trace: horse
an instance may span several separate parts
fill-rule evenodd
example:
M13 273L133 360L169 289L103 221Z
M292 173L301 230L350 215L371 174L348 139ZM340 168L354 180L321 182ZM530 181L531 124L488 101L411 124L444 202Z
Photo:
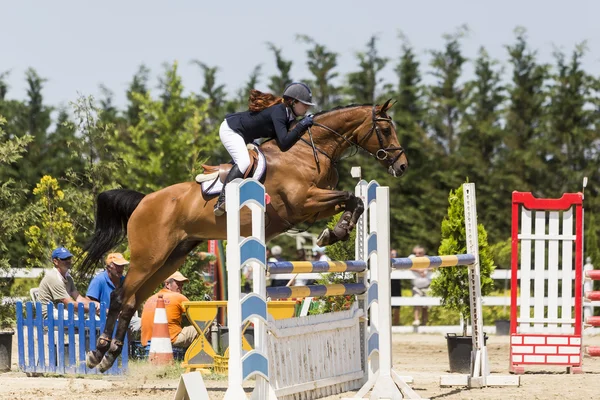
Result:
M121 286L115 289L111 295L108 315L104 330L97 340L97 349L87 352L86 361L88 368L98 367L102 373L110 368L121 351L128 326L134 312L154 291L156 287L181 266L189 253L202 241L226 239L226 215L217 217L212 212L217 197L204 195L198 183L192 181L173 185L147 195L129 189L112 189L97 196L94 232L84 250L86 254L78 269L81 276L89 276L105 254L120 243L127 237L131 254L129 270ZM267 241L301 223L325 219L344 211L335 229L325 229L318 238L319 245L329 245L339 240L347 240L364 209L363 201L352 192L334 190L339 179L335 165L350 147L361 148L385 167L392 176L400 177L408 167L407 157L398 140L396 129L387 113L391 99L381 105L349 105L318 113L314 117L314 124L290 150L281 152L274 140L264 142L260 147L268 163L264 182L270 201L267 208L265 225ZM251 235L250 211L246 210L242 215L242 235ZM112 335L117 318L118 325L113 339Z

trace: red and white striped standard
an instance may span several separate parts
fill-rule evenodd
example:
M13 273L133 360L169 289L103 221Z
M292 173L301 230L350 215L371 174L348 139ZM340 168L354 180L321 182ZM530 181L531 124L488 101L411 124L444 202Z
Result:
M582 316L583 250L583 195L579 193L565 193L560 199L547 199L535 198L531 193L513 192L512 197L511 321L510 372L522 374L528 365L552 365L563 366L573 373L582 373L582 334L583 320Z
M149 353L149 359L152 364L157 365L169 364L173 362L173 353L171 341L168 328L168 323L163 296L159 294L154 316L154 322Z

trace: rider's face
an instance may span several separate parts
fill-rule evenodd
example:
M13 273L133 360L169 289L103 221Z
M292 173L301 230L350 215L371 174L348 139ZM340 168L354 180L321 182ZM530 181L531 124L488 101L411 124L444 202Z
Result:
M310 107L310 106L305 104L298 101L296 101L293 106L293 110L295 115L300 116L304 116Z

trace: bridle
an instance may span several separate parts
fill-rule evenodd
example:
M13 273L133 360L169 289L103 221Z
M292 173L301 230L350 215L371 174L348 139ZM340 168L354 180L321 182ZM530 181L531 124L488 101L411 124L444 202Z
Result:
M392 166L405 152L402 146L394 147L384 147L383 135L377 123L380 122L388 122L389 124L393 124L392 119L388 117L378 117L376 113L376 106L373 106L372 111L372 125L370 129L365 135L361 141L357 143L352 142L343 135L325 125L315 122L314 121L313 125L324 129L334 134L342 139L355 149L363 151L380 161L387 161L388 166ZM338 160L335 160L324 151L316 146L314 142L311 129L309 127L308 131L310 142L303 138L299 139L313 148L313 152L318 166L319 163L317 153L318 152L324 155L334 163ZM380 148L375 153L375 154L360 146L361 143L370 138L374 131L377 136ZM395 151L399 152L392 158L391 152Z

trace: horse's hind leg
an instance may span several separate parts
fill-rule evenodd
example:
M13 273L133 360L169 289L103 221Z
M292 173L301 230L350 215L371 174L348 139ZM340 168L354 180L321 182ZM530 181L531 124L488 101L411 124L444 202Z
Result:
M96 349L88 352L86 358L86 363L88 368L94 368L102 359L104 355L108 350L110 346L112 335L116 321L122 306L122 299L123 287L121 286L111 293L110 300L110 305L105 327L103 332L97 340Z
M104 372L110 368L116 359L121 353L123 346L123 342L131 319L137 308L137 305L140 304L150 296L157 286L173 273L182 265L189 252L199 244L199 241L187 241L179 244L173 251L163 265L158 268L150 277L145 277L143 283L138 286L133 290L127 286L127 277L124 286L123 298L127 300L124 301L115 336L108 351L104 356L99 366L100 372ZM132 281L136 281L135 274Z
M161 245L156 244L156 240L146 240L147 246L140 246L140 251L136 251L135 247L132 248L132 255L129 270L122 286L111 293L111 302L105 328L103 334L98 338L97 343L96 350L88 352L86 358L86 363L89 368L93 368L101 362L111 346L111 340L117 318L121 321L123 314L123 304L138 290L141 285L159 269L167 258L172 248L176 248L176 243L172 243L166 240L160 241ZM143 251L144 247L153 248L158 249L151 253Z

